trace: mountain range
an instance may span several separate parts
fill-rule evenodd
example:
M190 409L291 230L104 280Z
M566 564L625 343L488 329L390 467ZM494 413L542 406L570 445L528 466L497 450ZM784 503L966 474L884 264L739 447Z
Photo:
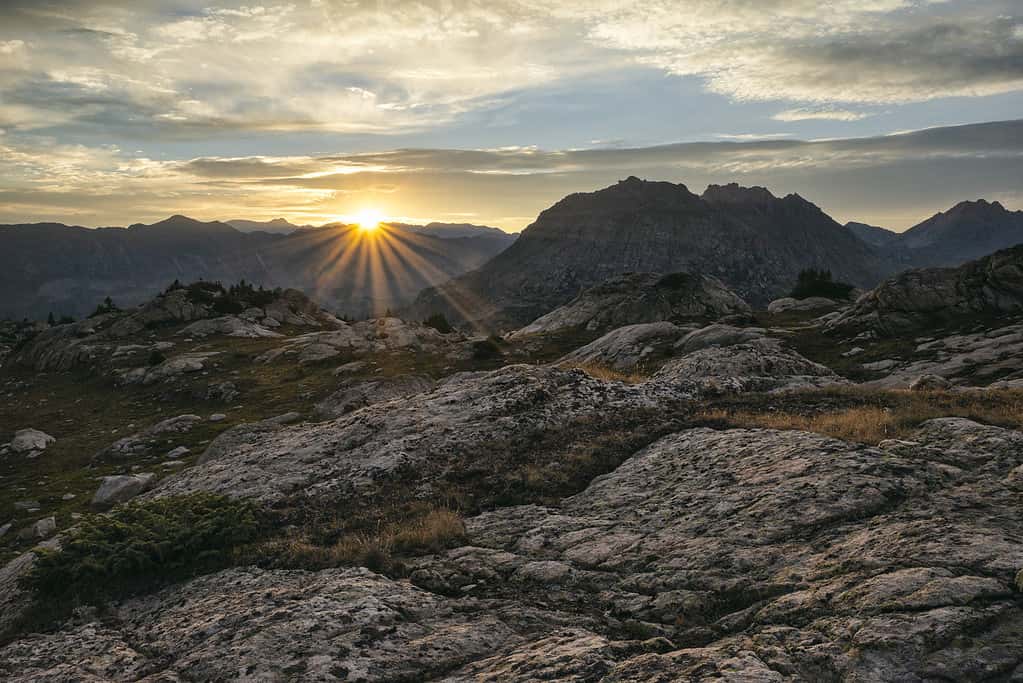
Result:
M880 227L854 222L847 223L846 228L864 242L878 249L883 256L905 267L953 266L1023 243L1023 211L1009 211L1000 203L980 200L960 202L947 211L938 213L900 234Z
M489 331L519 327L565 303L590 287L627 272L697 272L716 277L757 308L789 292L801 269L829 269L835 278L868 289L886 276L911 267L955 265L1023 242L1023 213L986 200L964 201L902 233L857 222L841 225L797 193L778 198L762 186L712 185L698 196L683 185L630 178L595 192L571 194L547 209L519 237L493 228L462 223L384 224L376 240L347 225L299 226L285 220L201 222L179 215L153 225L92 229L50 223L0 226L0 285L9 295L0 302L0 317L44 317L50 312L80 316L91 311L107 295L123 306L138 303L176 280L247 280L264 286L298 287L339 313L359 317L397 310L416 320L441 312L453 322L470 322Z
M173 282L201 279L231 282L243 279L268 287L294 287L306 291L340 314L358 317L379 314L407 303L424 287L439 283L477 267L504 248L514 235L495 236L489 229L449 239L384 225L370 239L355 227L340 224L282 234L260 230L246 233L224 222L202 222L179 215L151 225L136 224L126 228L82 228L53 223L0 226L0 290L6 294L0 301L0 318L44 318L49 314L80 316L89 313L108 295L119 305L133 305L153 296Z
M835 277L865 288L873 285L896 267L817 207L796 194L778 198L763 188L743 188L735 184L708 187L701 197L680 184L646 181L632 177L596 192L572 194L541 213L512 246L478 270L422 293L411 309L412 316L438 312L490 328L519 326L573 298L580 291L624 272L699 272L716 277L752 304L761 306L790 289L800 270L811 267L831 270Z

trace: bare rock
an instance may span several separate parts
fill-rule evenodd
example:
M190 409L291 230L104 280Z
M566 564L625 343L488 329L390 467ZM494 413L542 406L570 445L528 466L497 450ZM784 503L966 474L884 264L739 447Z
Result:
M736 327L732 325L718 323L699 328L688 333L676 344L675 351L680 355L707 348L732 346L738 344L755 341L765 338L767 330L763 328L751 327Z
M511 339L543 332L548 333L571 328L580 328L592 331L605 331L629 325L662 321L711 320L734 314L748 314L752 310L745 302L715 278L705 275L693 275L685 273L662 275L651 273L633 273L612 278L601 284L586 290L572 301L543 316L512 334Z
M184 414L163 420L141 431L120 439L109 447L97 454L96 458L111 458L131 457L145 454L169 435L186 433L203 421L200 416L192 414Z
M1023 313L1023 246L1016 246L964 264L956 268L932 268L909 270L892 277L861 297L847 312L827 325L832 329L855 330L870 329L880 334L891 335L932 328L938 323L974 315L996 316Z
M754 391L782 391L839 385L849 383L827 367L809 360L774 339L764 337L750 342L721 347L707 347L668 362L654 375L652 381L680 386L695 386L703 393L736 393Z
M428 326L391 317L374 319L350 324L340 322L336 329L299 335L285 340L281 346L265 353L256 360L269 363L282 358L292 358L303 364L322 362L345 355L354 356L385 352L405 350L450 354L458 353L465 340L459 334L443 334Z
M202 338L217 335L244 338L280 338L284 336L264 326L237 316L224 316L216 318L197 321L185 327L178 332L179 336Z
M823 309L833 309L849 304L849 301L843 301L822 297L810 297L799 299L790 297L786 297L769 302L766 310L771 313L777 313L799 311L817 311Z
M525 601L540 600L554 612L583 609L608 615L609 623L628 624L628 632L662 633L674 646L658 653L611 655L616 664L600 680L673 680L714 676L737 680L982 680L997 671L1012 671L1023 658L1023 618L1013 584L1023 564L1022 522L1016 515L995 513L1019 496L1007 476L1023 463L1023 434L959 418L926 422L914 438L883 451L807 433L760 430L690 430L661 439L556 508L525 506L497 509L466 521L471 553L461 548L421 561L411 578L446 577L481 598L513 591ZM500 656L487 663L500 668ZM522 571L535 566L552 570Z
M211 359L219 355L219 352L189 352L180 354L151 367L141 367L115 370L115 375L120 383L130 385L135 384L148 385L174 378L185 374L203 371Z
M92 498L91 505L98 509L107 509L131 499L151 487L155 480L155 475L151 473L141 473L143 474L104 476L99 488Z
M370 380L354 380L344 381L339 389L315 406L316 413L323 418L336 418L356 410L373 404L423 393L431 390L436 383L431 379L420 375L404 375L395 377Z
M39 430L30 428L17 431L10 443L10 449L17 453L27 453L33 451L43 451L50 445L55 443L56 439L48 434Z
M28 526L21 529L18 533L18 537L24 540L38 540L45 539L53 535L57 530L56 519L53 515L38 520Z
M611 331L594 341L566 355L557 362L561 365L577 366L592 364L607 366L620 371L629 371L671 355L677 342L693 328L680 327L670 322L655 322L624 326Z
M430 392L369 406L329 422L286 429L276 425L257 425L238 431L230 430L212 442L197 466L164 481L152 495L166 495L205 490L272 501L294 494L328 498L349 497L374 488L399 472L415 471L423 486L451 466L469 466L465 459L474 459L475 468L494 456L492 443L532 429L554 429L584 419L631 409L652 409L669 400L689 396L685 390L669 386L628 385L597 380L578 370L568 371L542 366L513 365L487 373L468 373L454 376Z
M263 571L255 568L224 571L122 605L111 627L91 623L60 633L22 639L0 650L0 676L9 681L108 679L136 680L146 672L159 671L175 680L351 680L368 681L422 680L428 672L447 672L518 642L530 629L471 600L452 601L362 569L336 569L313 573L298 571ZM533 617L537 630L544 630L542 619Z

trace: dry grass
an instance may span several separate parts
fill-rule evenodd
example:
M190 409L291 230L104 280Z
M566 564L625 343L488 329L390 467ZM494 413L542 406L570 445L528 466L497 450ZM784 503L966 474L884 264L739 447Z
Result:
M756 410L742 407L706 410L696 415L696 419L738 427L753 427L788 430L810 431L845 440L873 444L888 438L907 438L924 421L940 417L963 417L984 423L1019 429L1023 426L1023 393L1017 391L959 392L936 391L932 392L887 391L878 393L872 397L878 404L849 407L825 412L812 413L783 410Z
M595 378L604 381L618 381L630 384L636 384L644 382L648 380L650 376L640 371L627 372L618 370L602 364L593 363L575 364L567 363L559 366L563 369L580 369Z
M258 564L279 567L297 567L311 569L360 565L379 571L390 571L399 557L440 552L465 540L465 527L461 516L456 512L446 509L434 509L421 515L386 524L373 531L342 533L336 541L324 544L308 536L274 539L247 549L245 558ZM325 530L319 529L319 535L323 535ZM344 525L339 521L338 525L341 529Z

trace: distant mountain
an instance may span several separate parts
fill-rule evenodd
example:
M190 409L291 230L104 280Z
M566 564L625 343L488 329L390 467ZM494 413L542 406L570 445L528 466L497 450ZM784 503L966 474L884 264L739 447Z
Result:
M9 225L0 227L0 318L45 318L49 312L79 316L89 313L107 295L120 305L132 305L148 299L174 281L215 280L230 282L245 279L256 284L299 288L337 312L357 317L376 314L408 304L422 288L440 283L478 267L505 247L492 239L445 239L385 227L369 236L350 226L333 226L283 235L261 231L245 233L224 222L201 222L179 215L151 225L94 229L56 224Z
M470 237L488 236L507 240L509 244L518 236L507 232L498 228L466 223L450 223L432 222L425 225L419 225L400 223L389 223L390 225L421 234L426 234L443 239Z
M1002 204L981 199L976 201L963 201L947 211L937 214L904 232L886 248L902 262L916 266L932 266L955 265L990 254L996 251L1023 243L1023 211L1008 211Z
M858 222L846 222L845 227L862 241L874 247L883 247L897 240L900 234L896 232L880 227Z
M224 221L229 225L242 232L263 232L275 234L289 234L300 229L312 229L316 226L308 225L295 225L282 218L278 218L268 221L256 221L239 219Z
M682 185L645 181L632 177L597 192L572 194L541 213L514 243L483 267L442 286L424 291L410 310L412 316L441 312L453 319L469 320L490 328L521 326L573 298L582 290L624 272L697 272L715 276L753 305L762 305L791 289L800 270L811 267L831 270L836 278L864 287L872 286L894 268L886 260L815 206L795 194L779 199L763 188L742 188L736 185L710 186L701 198Z

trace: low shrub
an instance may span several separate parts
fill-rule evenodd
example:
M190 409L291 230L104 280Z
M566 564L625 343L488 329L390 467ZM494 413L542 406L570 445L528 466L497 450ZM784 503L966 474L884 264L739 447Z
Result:
M22 585L50 604L98 604L196 575L220 569L230 564L235 549L258 538L261 532L260 514L253 503L205 493L130 503L107 514L87 517L79 523L59 550L38 550L34 567L22 580Z

